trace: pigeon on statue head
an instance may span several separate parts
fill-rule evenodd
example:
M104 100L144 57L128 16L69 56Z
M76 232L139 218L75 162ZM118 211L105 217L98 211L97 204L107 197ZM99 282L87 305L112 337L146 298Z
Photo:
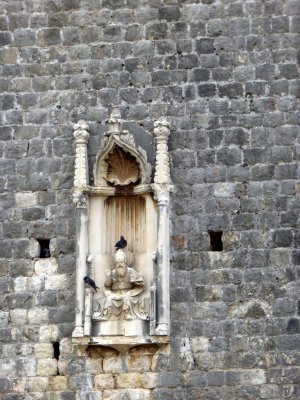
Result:
M89 277L87 276L86 275L83 279L86 284L91 287L97 292L97 288L100 288L98 287L97 287L95 281Z
M120 238L119 242L118 240L114 247L116 247L116 250L122 249L126 247L127 246L127 242L125 238L123 238L125 237L121 235Z

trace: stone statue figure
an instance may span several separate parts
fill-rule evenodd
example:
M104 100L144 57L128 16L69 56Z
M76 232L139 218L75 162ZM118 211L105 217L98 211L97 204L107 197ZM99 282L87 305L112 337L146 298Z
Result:
M104 284L104 297L98 299L93 316L93 320L133 320L140 319L144 320L148 319L149 313L149 300L143 297L144 283L143 276L138 275L134 268L128 267L127 263L126 254L123 250L118 249L115 255L115 267L112 271L108 270L105 271L106 277Z

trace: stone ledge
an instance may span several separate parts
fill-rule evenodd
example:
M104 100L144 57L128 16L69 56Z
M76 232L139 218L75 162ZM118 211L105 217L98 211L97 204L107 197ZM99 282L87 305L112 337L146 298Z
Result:
M169 352L169 346L167 346L170 342L170 336L113 336L109 336L93 337L85 336L81 337L72 338L72 343L78 345L85 346L89 346L93 345L98 346L102 346L114 348L116 350L121 353L126 353L133 347L140 346L138 345L157 344L161 350L159 352L164 354Z

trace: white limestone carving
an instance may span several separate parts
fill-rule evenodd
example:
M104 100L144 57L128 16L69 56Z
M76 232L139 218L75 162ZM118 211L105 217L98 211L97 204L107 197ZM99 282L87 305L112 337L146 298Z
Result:
M128 264L125 252L120 249L115 253L115 263L113 271L109 269L105 271L104 292L104 296L98 300L95 310L93 314L93 319L98 320L109 320L113 321L118 320L134 320L138 319L145 320L149 318L149 300L143 295L144 289L144 278L142 275L138 275L135 269L128 266Z
M168 149L168 139L170 135L170 123L164 119L160 119L154 123L154 134L157 146L156 153L156 164L153 188L154 195L158 205L157 258L158 272L156 286L156 296L161 300L157 302L157 314L156 327L155 331L157 335L168 335L170 331L170 302L169 289L170 281L169 272L170 268L169 243L169 212L170 193L173 189L171 182Z
M119 110L118 109L114 109L111 114L108 120L108 130L106 134L107 135L118 135L122 134L123 123L123 119L121 118L121 114Z
M88 180L88 176L87 153L87 144L89 136L88 128L89 128L86 122L81 120L76 124L74 126L75 150L75 164L74 185L75 192L87 186Z
M164 119L160 119L154 123L154 135L156 139L157 144L156 157L156 166L155 170L154 183L159 184L170 184L170 170L169 163L168 146L167 144L170 133L170 126L169 122Z
M81 119L74 127L75 151L75 170L74 177L73 200L76 205L76 234L77 238L76 257L76 298L75 321L75 328L72 335L74 337L80 337L84 335L84 319L85 306L85 290L83 282L83 278L86 274L86 256L88 248L87 230L88 228L88 217L87 213L88 203L88 197L83 192L88 183L88 169L87 148L87 144L89 136L89 128L86 122Z
M115 146L112 151L108 156L106 160L108 166L107 173L105 179L109 182L115 185L125 186L131 183L134 183L138 181L141 175L139 165L135 158L124 152L121 147L117 147Z
M122 130L123 124L119 110L114 110L111 115L108 121L109 128L105 137L101 142L101 148L97 155L94 170L94 180L96 186L106 186L110 183L121 186L125 186L131 183L137 183L140 179L140 183L145 184L150 183L152 166L147 160L147 156L145 151L141 152L136 147L133 135L131 135L127 130ZM120 159L111 161L111 159L117 157ZM120 167L122 168L122 174L120 174ZM118 169L119 173L116 174L116 169ZM120 179L120 175L123 177Z
M170 192L174 189L171 182L168 149L168 139L170 135L170 125L164 118L154 123L154 136L156 140L156 156L154 178L152 178L152 167L147 158L147 152L140 146L136 146L133 134L123 129L123 121L119 110L114 110L108 120L108 130L101 142L94 167L94 186L88 186L87 149L88 127L84 120L75 125L75 170L73 198L76 204L77 214L76 297L76 318L73 338L82 339L82 344L87 343L107 345L123 350L129 346L144 343L167 343L170 332L169 243ZM115 251L114 244L123 234L128 242L126 249ZM99 288L97 292L84 285L83 279L86 275L90 276L96 283ZM147 141L147 151L152 152Z

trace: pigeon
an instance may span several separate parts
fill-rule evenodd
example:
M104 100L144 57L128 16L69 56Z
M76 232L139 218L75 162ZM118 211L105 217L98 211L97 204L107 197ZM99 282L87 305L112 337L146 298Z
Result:
M123 238L125 237L121 235L120 238L119 242L118 240L114 247L118 248L117 249L117 250L125 248L127 246L127 242L125 238Z
M85 283L91 287L97 292L97 288L100 288L98 287L97 287L95 281L89 277L87 276L86 275L83 279Z
M40 257L41 258L49 258L50 256L50 250L47 248L41 248Z

